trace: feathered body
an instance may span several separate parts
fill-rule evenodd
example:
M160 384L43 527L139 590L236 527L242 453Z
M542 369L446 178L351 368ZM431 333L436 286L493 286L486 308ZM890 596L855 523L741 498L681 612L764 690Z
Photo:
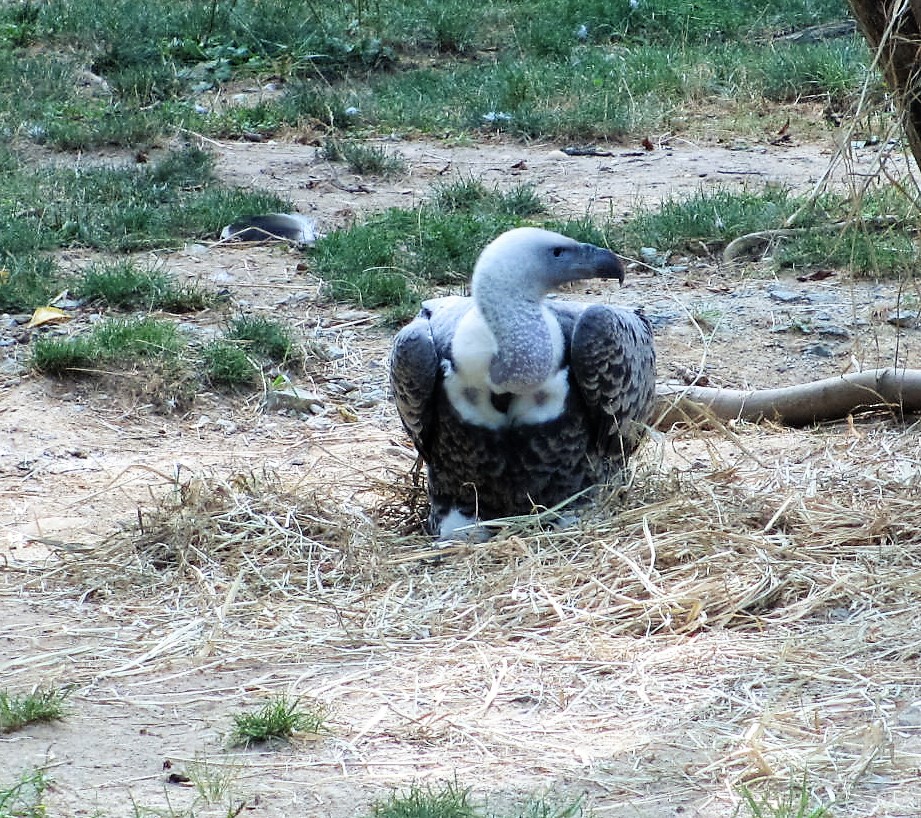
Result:
M655 358L651 330L641 313L606 306L545 299L547 292L567 281L597 277L623 279L623 268L614 253L547 231L523 227L501 235L483 251L474 271L472 299L454 296L426 301L420 314L396 336L391 356L391 383L400 417L428 468L429 529L442 539L474 521L528 513L536 506L552 507L606 479L612 470L622 468L642 437L654 399Z

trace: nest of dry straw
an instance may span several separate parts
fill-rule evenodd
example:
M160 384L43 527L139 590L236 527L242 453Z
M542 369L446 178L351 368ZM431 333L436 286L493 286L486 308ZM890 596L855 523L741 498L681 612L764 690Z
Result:
M759 628L770 622L792 622L818 613L826 616L903 596L909 589L904 570L915 563L920 518L917 437L880 426L861 431L855 439L797 432L797 463L787 447L749 459L733 444L718 440L688 463L669 463L667 458L642 465L625 497L614 491L575 526L549 531L533 519L512 521L488 542L437 549L424 536L393 533L394 508L415 514L418 492L407 475L396 479L370 509L343 500L329 484L286 486L276 477L195 478L173 488L159 503L88 552L60 552L58 565L43 581L62 580L85 595L184 593L187 601L199 595L204 606L231 592L234 599L332 605L368 635L406 637L494 632L512 638L548 628L574 634L582 628L602 628L609 634L687 633L716 627ZM748 443L766 433L757 427L747 427Z

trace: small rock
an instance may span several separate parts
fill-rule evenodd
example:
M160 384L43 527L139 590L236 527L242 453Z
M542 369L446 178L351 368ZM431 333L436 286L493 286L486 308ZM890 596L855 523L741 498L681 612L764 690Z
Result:
M889 314L887 321L891 325L903 328L913 328L917 326L918 322L918 314L916 311L904 310L898 310Z
M659 257L657 248L651 247L640 247L640 258L644 263L652 265L656 264Z
M338 381L329 381L324 387L329 391L341 395L345 395L358 389L357 384L344 380L340 380Z
M10 317L13 324L20 325L27 324L31 319L31 314L15 314Z
M328 431L333 428L334 424L331 420L325 417L311 417L303 423L310 429L316 431Z
M230 435L235 434L238 428L237 424L228 419L222 418L215 421L214 425L220 429L226 435Z
M265 409L279 411L288 410L318 415L326 412L323 397L316 393L306 391L292 386L281 389L272 389L267 392L265 400Z
M368 320L372 319L372 313L359 310L344 310L335 312L332 317L334 322L341 323L350 323Z
M841 339L850 339L850 332L846 329L837 325L832 325L830 324L819 327L818 331L821 336L825 337Z
M909 706L903 711L897 715L896 722L899 726L908 727L921 727L921 702L915 702Z
M804 296L796 291L781 288L770 290L769 295L771 299L781 303L792 303L804 300Z
M833 357L833 352L829 347L823 344L816 343L808 346L802 351L806 354L813 355L817 357L829 358Z

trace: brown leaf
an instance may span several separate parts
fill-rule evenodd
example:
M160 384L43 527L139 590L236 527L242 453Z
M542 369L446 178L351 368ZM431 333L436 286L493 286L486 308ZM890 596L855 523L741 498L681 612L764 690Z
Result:
M643 147L646 151L650 151L654 150L654 145L648 136L644 137L641 143Z

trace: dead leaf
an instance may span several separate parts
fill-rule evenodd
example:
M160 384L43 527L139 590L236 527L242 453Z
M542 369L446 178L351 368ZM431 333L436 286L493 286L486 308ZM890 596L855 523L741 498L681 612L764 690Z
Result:
M55 307L46 306L37 308L26 326L31 328L47 324L51 324L62 323L71 319L72 316L63 310Z
M0 268L0 284L6 283L10 277L10 271L5 268Z
M648 137L644 137L641 143L643 147L646 151L650 151L654 150L654 145Z

